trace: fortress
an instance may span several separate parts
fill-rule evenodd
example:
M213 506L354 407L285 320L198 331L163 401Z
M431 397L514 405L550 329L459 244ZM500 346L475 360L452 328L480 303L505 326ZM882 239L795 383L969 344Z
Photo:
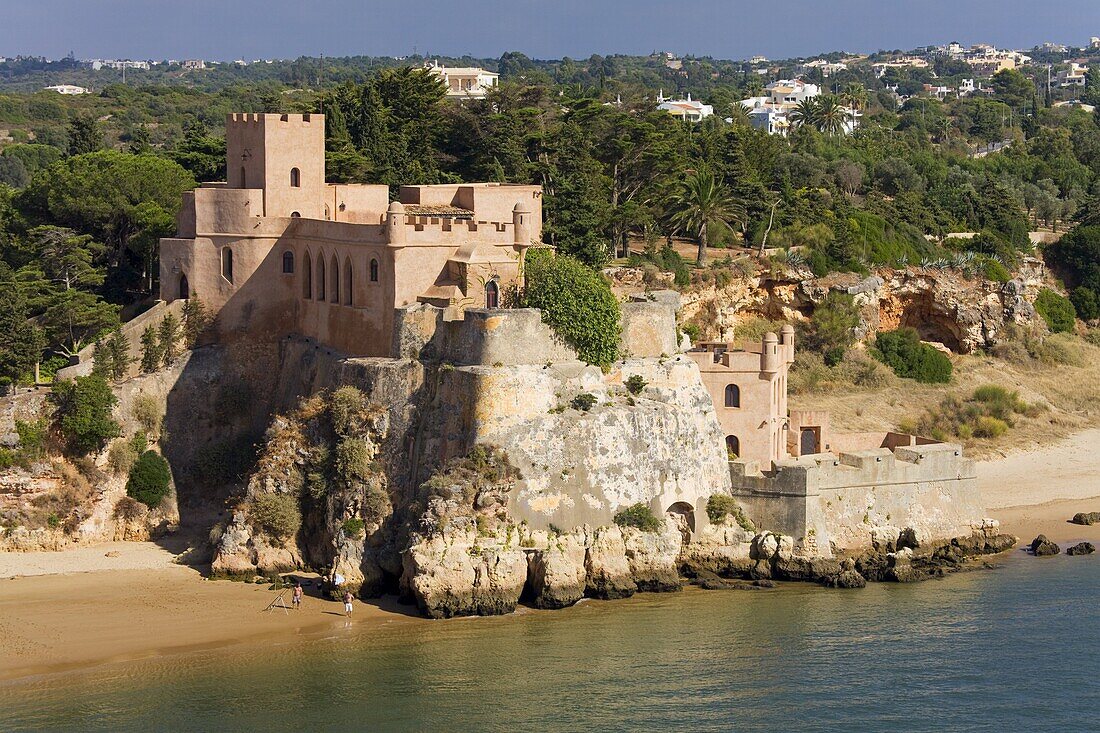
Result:
M351 356L390 356L394 349L395 309L419 303L435 304L457 319L465 307L497 307L506 289L521 282L525 250L538 241L542 226L541 187L490 183L401 186L397 200L390 202L388 186L325 183L324 116L313 114L230 114L226 123L228 182L204 185L185 195L175 237L160 240L161 299L168 302L196 295L216 313L220 333L255 331L304 335Z
M793 536L798 552L820 556L869 544L876 533L913 529L926 538L965 535L982 515L974 468L957 446L894 433L833 434L826 412L788 409L787 376L795 355L795 333L790 324L752 344L702 343L684 353L676 342L675 293L639 295L623 306L622 353L631 355L605 373L580 363L532 310L502 308L506 291L523 286L524 254L541 239L541 188L493 183L402 186L393 202L385 185L327 184L324 179L324 119L321 115L233 114L226 123L228 183L205 185L185 195L176 237L161 240L162 310L197 296L213 311L219 339L259 335L317 345L337 360L322 381L335 385L340 372L390 374L408 364L447 364L433 388L437 407L411 449L441 460L464 455L477 443L506 448L526 477L509 500L511 515L535 527L608 526L617 510L641 501L659 516L669 514L694 535L708 528L706 505L709 495L731 491L758 527ZM649 384L644 408L622 400L623 383L634 374ZM595 393L601 406L592 416L564 411L572 394Z

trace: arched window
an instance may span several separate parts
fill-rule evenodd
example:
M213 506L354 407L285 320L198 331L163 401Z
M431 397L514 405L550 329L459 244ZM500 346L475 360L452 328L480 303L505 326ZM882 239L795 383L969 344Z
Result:
M343 286L344 304L348 306L354 305L353 290L353 280L352 265L350 259L346 257L344 265L344 279Z
M740 391L738 385L730 384L725 387L725 394L724 403L726 408L740 408Z
M740 446L738 437L733 435L728 435L725 440L728 458L731 460L738 458L740 455Z
M189 299L190 295L189 284L186 274L181 274L179 280L179 299Z
M300 212L296 211L292 211L290 215L292 219L293 218L300 218Z
M491 280L486 283L485 289L486 301L486 308L491 309L495 309L499 307L499 287L495 280Z
M322 302L326 301L326 268L323 253L319 253L316 259L317 269L317 281L315 289L315 299Z
M369 276L371 282L378 282L379 276L379 264L377 259L371 259L369 267Z
M300 170L296 167L291 169L290 176L290 183L291 187L300 187Z
M309 252L304 252L302 277L303 286L303 297L311 300L313 292L312 271L312 264Z
M333 303L340 303L340 277L338 260L334 253L330 258L328 278L330 293L329 301Z
M228 247L224 247L222 250L222 274L225 279L232 283L233 281L233 251Z
M290 251L285 251L282 256L282 270L283 274L294 274L294 254Z

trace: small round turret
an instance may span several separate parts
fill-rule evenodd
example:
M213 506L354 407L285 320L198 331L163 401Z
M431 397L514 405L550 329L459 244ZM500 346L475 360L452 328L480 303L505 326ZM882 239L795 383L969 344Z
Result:
M779 370L778 337L774 332L767 332L762 339L761 366L761 371L767 373L775 373Z
M518 248L531 246L531 213L530 206L521 201L515 204L513 211L514 245Z
M780 335L780 344L787 345L793 347L795 335L795 329L791 324L787 323L781 328Z
M405 242L406 235L405 230L406 217L404 205L399 201L394 201L389 204L387 212L387 223L386 221L388 240L390 244L400 244Z

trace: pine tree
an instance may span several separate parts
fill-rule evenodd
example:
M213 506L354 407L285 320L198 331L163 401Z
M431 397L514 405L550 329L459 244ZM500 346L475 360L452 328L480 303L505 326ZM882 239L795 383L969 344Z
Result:
M129 368L135 359L131 356L129 340L122 334L121 330L115 330L107 342L107 346L111 359L110 377L115 381L120 381L126 378L129 372Z
M164 366L169 366L178 354L178 343L180 336L180 323L174 314L169 313L161 320L158 331L158 343L161 353Z
M112 370L112 362L110 350L107 342L101 340L97 340L93 348L93 357L92 373L106 379L110 378Z
M163 356L163 352L159 342L157 330L154 326L150 325L143 331L141 338L142 349L141 366L141 370L146 373L151 373L156 371L160 366Z
M184 344L186 348L192 348L208 325L210 320L209 314L202 302L196 296L192 297L185 301L182 311Z

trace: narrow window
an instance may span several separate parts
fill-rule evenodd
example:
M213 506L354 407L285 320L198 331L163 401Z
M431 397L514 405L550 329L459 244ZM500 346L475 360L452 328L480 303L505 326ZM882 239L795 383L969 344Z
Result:
M739 387L734 384L728 384L725 389L725 407L730 408L740 408L740 396Z
M290 183L291 187L300 187L300 169L296 167L291 169L290 176Z
M233 251L228 247L224 247L222 251L222 274L225 279L232 283L233 281Z
M282 270L283 274L294 274L294 254L290 251L285 251L282 256Z
M326 278L325 276L326 270L323 253L320 253L316 259L317 267L317 282L315 290L315 299L322 302L326 301Z
M370 282L378 282L379 276L379 264L377 259L372 259L369 266L370 272Z
M242 166L240 168L240 186L242 189L247 188L247 179L244 165Z
M329 275L328 280L330 284L330 302L339 304L340 300L340 286L339 267L337 258L334 253L330 259L329 270Z
M353 306L353 280L352 265L350 259L346 258L344 265L344 281L343 286L344 304L348 306Z
M491 280L487 283L485 288L486 300L486 308L491 309L495 309L499 307L499 288L496 282Z
M181 274L179 281L179 299L189 299L190 295L189 284L186 274Z
M740 456L740 446L738 437L733 435L728 435L725 440L728 458L734 460Z
M312 266L310 254L307 251L304 255L303 262L303 297L308 300L312 298L313 289L312 276Z

